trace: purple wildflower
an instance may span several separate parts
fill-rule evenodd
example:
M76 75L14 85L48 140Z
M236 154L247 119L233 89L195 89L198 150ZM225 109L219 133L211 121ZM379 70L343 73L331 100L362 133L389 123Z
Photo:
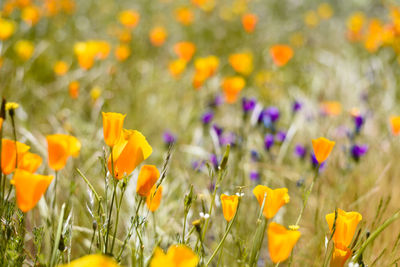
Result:
M363 127L364 121L364 117L360 115L356 115L358 116L354 116L355 132L358 133L360 132L362 125Z
M259 153L255 150L251 150L251 160L255 162L256 162L260 161L260 157Z
M234 146L236 141L236 135L232 132L230 132L225 134L220 137L220 144L224 146L228 145L229 143L232 146Z
M279 131L276 135L276 139L279 143L283 143L285 141L286 137L286 133L283 131Z
M249 175L249 176L251 180L251 181L255 181L255 182L259 181L260 177L260 176L259 172L255 171L251 171Z
M212 111L208 111L206 112L201 116L201 120L203 124L209 124L212 120L214 116L214 113Z
M165 131L163 134L163 140L165 144L169 145L173 143L175 143L176 139L175 135L169 131Z
M218 168L218 159L216 155L215 154L211 154L209 158L210 163L212 164L214 168Z
M302 145L299 144L295 146L295 148L294 152L296 156L302 159L304 159L306 155L307 151L306 147Z
M273 146L274 142L274 136L271 134L266 134L264 140L264 146L267 151L269 151L272 146Z
M213 131L214 130L218 137L220 137L222 135L223 129L223 128L218 126L217 124L213 124L212 127Z
M255 108L256 104L256 99L252 98L249 99L245 97L243 97L242 100L242 108L245 113L246 113L253 110Z
M351 150L351 154L354 160L358 161L363 155L365 155L368 150L368 146L366 145L358 145L356 144L352 146L350 152Z
M302 107L302 103L296 100L296 101L293 102L292 107L292 112L295 113L301 110Z
M312 166L313 168L317 168L319 164L314 154L315 153L311 153L310 157ZM325 166L326 161L324 162L323 162L320 164L319 171L322 171Z

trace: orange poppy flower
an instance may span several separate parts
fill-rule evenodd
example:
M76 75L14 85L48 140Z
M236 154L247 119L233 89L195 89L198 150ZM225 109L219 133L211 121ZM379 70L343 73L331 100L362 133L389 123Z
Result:
M21 211L26 212L34 208L50 184L54 176L46 176L37 174L33 174L27 171L23 170L16 169L11 182L16 188L16 197L18 206Z
M242 77L238 76L233 76L231 77L226 77L222 82L222 87L224 94L226 102L231 104L235 102L236 102L240 92L244 87L246 83L244 79Z
M242 16L242 23L243 27L247 33L251 33L253 32L258 21L258 17L254 14L250 13L247 13Z
M161 26L157 26L159 27L155 27L150 31L149 36L151 42L153 46L157 46L158 47L163 45L168 35L167 32L165 28Z
M265 196L266 194L265 201L263 212L264 217L268 219L273 218L275 215L283 205L287 204L290 200L288 193L288 189L286 188L270 189L268 186L258 185L253 189L253 193L257 199L261 208Z
M140 14L137 11L133 10L125 10L119 13L119 20L121 24L128 28L132 29L136 27L139 22L140 18Z
M0 132L2 130L2 126L3 126L4 119L0 117Z
M193 86L197 89L201 87L206 80L210 77L215 74L217 67L218 69L219 62L218 58L214 56L209 56L207 57L201 58L197 58L195 61L195 73L193 79Z
M352 253L350 249L345 246L341 244L335 244L334 249L330 263L330 267L343 267L348 259L351 255Z
M57 61L54 66L53 69L56 75L61 76L65 75L67 73L68 69L69 68L67 63L63 61Z
M302 234L296 230L288 230L283 226L277 223L273 222L269 224L267 231L268 241L268 247L271 260L275 263L282 262L286 260L290 255L293 248Z
M80 83L77 81L72 81L71 83L70 81L69 88L69 94L72 99L77 99L79 96Z
M150 263L150 267L196 267L199 262L199 257L188 247L184 245L173 245L169 247L169 248L166 254L161 249L157 247L152 258Z
M183 41L184 42L179 42L174 45L174 51L177 56L187 62L189 62L191 59L196 50L196 46L191 42Z
M115 56L118 61L125 61L130 55L131 51L128 45L122 44L121 44L117 46L115 50Z
M42 163L42 159L39 155L29 152L27 152L22 155L21 159L18 159L18 169L23 170L25 170L32 173L35 173Z
M171 75L175 78L179 78L181 74L182 74L186 67L186 61L182 59L177 59L169 63L168 68Z
M318 6L317 11L317 12L320 18L326 20L332 17L332 16L334 12L332 6L328 3L322 3Z
M90 267L94 266L101 267L117 267L121 266L117 264L113 258L100 254L94 254L90 255L87 255L80 258L72 261L68 264L63 265L59 265L59 267Z
M142 161L146 159L150 156L152 152L152 148L148 143L146 139L139 131L133 130L126 130L124 129L121 136L116 144L114 145L112 150L114 163L112 167L111 163L111 157L109 157L108 162L108 168L111 173L114 166L114 177L117 179L122 179L124 175L129 175Z
M231 221L235 215L237 210L238 202L239 199L237 195L227 196L229 195L221 194L220 198L221 200L222 208L224 217L227 222Z
M25 61L29 60L32 56L35 48L33 43L31 41L25 40L20 40L16 42L14 46L14 49L16 53L21 60Z
M48 145L48 161L49 167L56 171L60 170L65 167L67 161L70 156L75 157L79 155L81 144L77 138L69 135L63 134L55 134L46 136L47 141Z
M22 143L7 139L2 139L1 162L1 167L3 174L7 175L11 173L15 170L17 164L16 161L21 159L24 154L27 153L30 148L30 147Z
M279 66L280 67L286 65L293 56L294 55L294 51L293 50L290 46L286 45L275 45L270 48L269 52L275 65Z
M33 5L31 5L22 9L21 17L23 21L27 24L31 26L35 25L39 20L40 18L40 9L37 7Z
M193 23L194 19L194 15L191 9L190 9L186 7L181 7L175 10L175 19L180 23L183 25L187 26Z
M393 135L396 136L400 134L400 116L391 116L390 119L391 130Z
M106 144L111 147L115 145L119 138L122 133L123 126L124 120L126 116L125 114L116 113L112 112L102 112L103 124L103 131L104 139Z
M152 188L156 182L159 177L160 174L156 166L152 165L143 165L141 169L139 174L137 183L136 192L140 195L144 197L146 197L149 195Z
M154 184L149 194L146 199L146 204L148 208L151 212L153 212L157 210L159 206L161 201L163 188L162 185L159 186L156 192L155 191L157 186Z
M362 215L357 212L348 212L338 209L338 213L335 225L335 231L333 237L333 242L336 244L341 244L347 247L349 246L352 240L356 230L358 224L362 219ZM332 233L332 228L334 223L335 217L335 212L326 215L326 220L328 224L330 230Z
M323 137L320 137L320 138L312 140L312 144L315 157L320 164L324 162L329 156L335 144L335 142L333 141L331 141Z
M229 56L229 62L232 67L235 71L239 73L247 76L248 75L252 72L253 68L253 57L251 53L237 53Z
M321 110L323 114L332 116L336 116L340 114L342 109L341 103L337 101L325 101L321 103Z

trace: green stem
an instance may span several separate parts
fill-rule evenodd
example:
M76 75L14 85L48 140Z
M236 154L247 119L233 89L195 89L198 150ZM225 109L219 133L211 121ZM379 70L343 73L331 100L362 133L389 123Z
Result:
M65 208L65 204L63 204L61 210L61 212L59 218L57 230L57 233L56 233L54 245L50 262L50 265L48 266L52 267L55 266L56 262L56 257L60 240L61 232L62 228L62 224L64 215Z
M320 165L318 165L315 172L314 177L311 184L309 188L305 193L305 194L302 207L299 215L296 221L296 224L294 225L298 225L301 219L306 206L310 195L312 191L314 185L318 177L319 169Z
M116 221L113 235L113 239L111 249L111 255L113 252L115 242L116 236L118 225L119 219L120 209L122 202L124 194L124 191L126 190L122 190L120 198L119 203L117 206L117 210Z
M186 228L187 214L189 213L185 212L183 225L182 238L182 243L185 244L185 236Z
M223 237L217 247L214 251L213 253L207 262L205 266L207 267L211 262L214 257L215 257L218 252L223 246L224 242L230 231L237 217L238 212L240 204L240 199L238 205L235 215L234 216L234 217L227 228Z
M114 164L112 147L110 147L111 168L111 172L112 180L114 184L114 187L112 195L110 208L108 214L107 223L107 227L105 245L105 254L107 254L108 244L109 237L110 225L111 218L114 202L116 192L117 182L114 181Z

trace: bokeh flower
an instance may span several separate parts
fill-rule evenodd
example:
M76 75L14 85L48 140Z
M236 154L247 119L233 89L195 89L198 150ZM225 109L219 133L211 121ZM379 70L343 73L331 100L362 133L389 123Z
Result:
M120 12L118 18L120 23L126 27L130 29L132 29L136 27L139 22L140 18L140 14L135 10L125 10Z
M190 61L196 50L196 46L191 42L186 41L182 41L175 44L173 49L174 49L175 54L180 58L188 62Z
M152 28L149 34L150 42L151 40L152 45L158 47L163 45L168 35L166 30L165 27L159 26L155 26L157 27Z
M293 50L290 46L282 44L278 44L273 46L272 46L269 51L270 55L271 56L274 63L276 65L279 67L281 67L287 64L293 56L294 54Z
M243 89L246 84L245 80L242 77L238 76L234 76L230 77L227 77L223 79L222 83L222 87L224 94L226 102L230 104L234 103L237 99L241 90Z
M101 267L119 267L119 265L112 258L105 255L99 254L93 254L91 255L87 255L72 261L68 264L63 265L59 265L59 267L96 267L94 266Z
M258 16L252 13L247 13L243 15L241 19L243 28L244 28L247 33L252 33L255 29L256 25L258 21Z

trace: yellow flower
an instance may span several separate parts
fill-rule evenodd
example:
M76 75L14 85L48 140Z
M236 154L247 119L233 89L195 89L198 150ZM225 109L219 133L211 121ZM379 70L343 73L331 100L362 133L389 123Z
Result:
M150 42L151 40L152 45L157 47L163 45L168 35L166 30L165 28L161 26L157 26L157 27L152 28L149 34Z
M324 162L329 156L335 144L335 142L333 141L331 141L323 137L320 137L320 138L312 140L312 144L315 157L320 164Z
M59 267L118 267L119 265L111 258L107 256L99 254L94 254L92 255L88 255L72 261L68 264L62 265L57 266Z
M317 26L319 22L319 19L317 13L313 10L311 10L307 12L304 17L304 21L307 26L311 28L313 28Z
M30 210L35 207L37 203L43 195L50 184L54 176L48 176L33 174L27 171L23 170L16 169L11 182L16 188L16 194L17 204L20 210L26 212Z
M14 46L14 49L20 59L24 60L25 61L29 60L33 54L35 48L32 42L27 40L20 40L16 42Z
M253 57L251 53L247 52L245 53L239 53L233 54L229 56L229 62L232 67L235 71L239 73L247 76L248 75L252 72L253 68Z
M12 36L15 31L15 25L13 21L4 19L0 17L0 40L6 40Z
M199 262L199 257L188 247L184 245L173 245L169 247L166 255L161 249L157 247L152 258L150 263L150 267L196 267Z
M175 78L179 78L183 71L185 70L186 66L186 61L182 59L177 59L169 63L168 68L171 75Z
M263 215L268 219L273 218L275 215L283 205L287 204L290 200L288 193L288 189L286 188L270 189L268 186L258 185L253 189L253 193L257 199L261 208L263 201L265 196L265 202L263 211Z
M6 111L18 109L16 108L19 108L19 104L15 102L7 102L5 107Z
M24 22L31 26L35 25L39 20L40 18L40 9L37 7L33 5L31 5L26 7L22 10L21 17L23 21L24 19Z
M92 101L96 101L101 95L102 93L102 89L98 86L96 86L92 88L90 92L90 96L92 100Z
M333 14L333 10L331 5L328 3L322 3L318 6L317 11L317 12L320 18L325 20L331 18Z
M238 204L238 196L236 195L229 196L224 194L220 195L222 207L224 217L228 222L232 220L236 213Z
M275 263L282 262L286 260L289 256L294 246L297 242L301 235L300 231L294 230L288 230L284 227L274 222L269 224L267 232L268 240L268 247L270 255L271 260Z
M338 209L337 218L335 224L335 231L333 237L333 242L336 244L341 244L347 247L349 246L352 240L356 230L358 224L362 219L362 215L357 212L348 212ZM331 232L334 224L335 216L335 212L326 215L326 220L328 224L329 228Z

